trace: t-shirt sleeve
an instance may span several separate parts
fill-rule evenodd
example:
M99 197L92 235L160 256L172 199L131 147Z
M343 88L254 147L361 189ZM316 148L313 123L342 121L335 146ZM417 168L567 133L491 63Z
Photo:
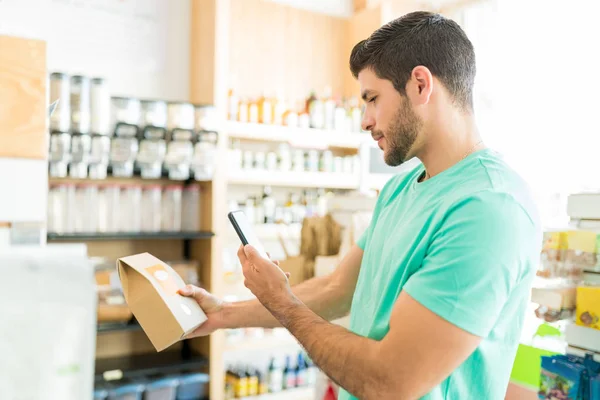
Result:
M536 237L536 224L525 210L510 195L488 191L462 199L450 208L439 228L434 234L421 268L410 277L403 288L410 296L433 312L462 329L480 337L485 337L489 334L515 286L520 281L525 268L532 268L528 263Z

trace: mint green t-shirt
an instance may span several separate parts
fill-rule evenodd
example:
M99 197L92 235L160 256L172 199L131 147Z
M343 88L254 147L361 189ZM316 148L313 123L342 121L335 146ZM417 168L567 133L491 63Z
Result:
M391 312L401 291L405 292L425 307L458 327L484 339L473 354L446 379L422 398L427 400L456 399L504 399L529 297L530 288L538 263L541 246L541 229L537 211L526 184L493 150L483 150L472 154L450 168L422 183L417 180L425 171L421 164L409 171L392 178L381 191L370 225L358 242L364 253L359 276L351 308L351 329L354 333L379 341L388 333ZM339 400L356 399L342 391ZM398 359L397 363L413 363L419 361Z

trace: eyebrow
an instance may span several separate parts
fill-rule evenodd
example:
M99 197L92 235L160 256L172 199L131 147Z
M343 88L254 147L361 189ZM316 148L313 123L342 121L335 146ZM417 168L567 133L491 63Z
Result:
M361 96L362 98L362 100L366 102L368 97L373 93L373 92L374 91L366 89L368 90L363 91Z

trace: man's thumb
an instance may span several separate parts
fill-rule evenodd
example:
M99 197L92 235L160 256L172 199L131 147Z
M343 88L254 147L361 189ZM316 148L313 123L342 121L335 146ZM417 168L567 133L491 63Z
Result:
M244 248L244 252L247 258L252 261L253 260L255 260L258 255L258 253L256 249L253 246L249 245L245 245Z
M192 285L187 285L182 288L178 290L178 293L183 296L190 297L197 297L195 296L199 293L198 292Z

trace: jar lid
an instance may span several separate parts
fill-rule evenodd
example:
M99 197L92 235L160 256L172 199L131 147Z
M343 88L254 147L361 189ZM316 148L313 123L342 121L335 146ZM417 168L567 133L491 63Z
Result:
M184 187L183 190L188 191L199 191L201 190L200 185L196 184L192 184Z
M162 185L158 184L146 184L148 185L143 185L143 189L146 190L162 189Z

